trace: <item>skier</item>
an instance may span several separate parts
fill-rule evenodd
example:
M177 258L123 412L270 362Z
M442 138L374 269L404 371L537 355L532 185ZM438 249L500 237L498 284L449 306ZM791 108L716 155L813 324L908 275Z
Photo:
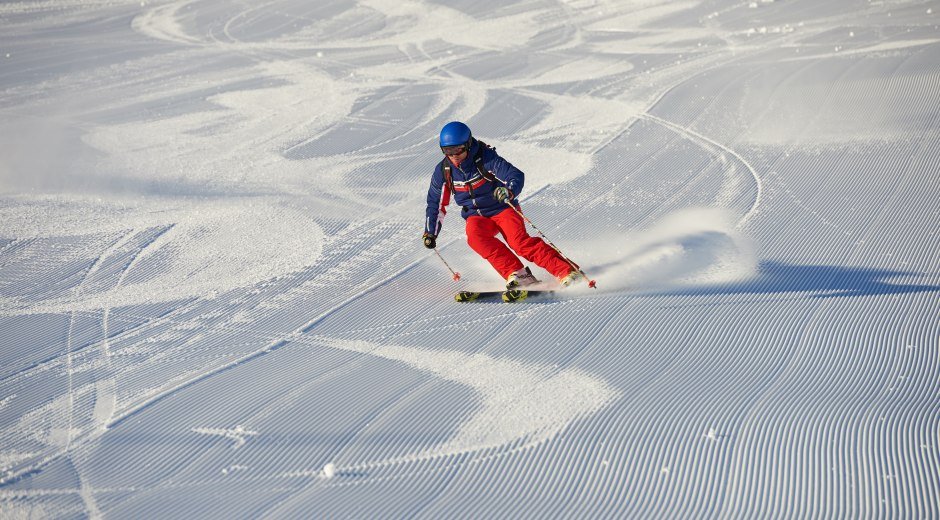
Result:
M518 255L548 271L564 286L568 286L583 278L580 270L561 256L559 252L540 238L530 236L517 209L521 211L517 198L524 186L524 173L497 154L495 149L474 138L469 127L462 122L454 121L445 125L440 132L439 145L445 157L435 168L428 191L425 227L423 239L425 248L434 249L451 194L462 209L462 215L466 222L466 235L469 246L482 257L487 260L506 282L506 288L510 290L540 283L528 267L524 266ZM505 242L498 239L496 235L501 235Z

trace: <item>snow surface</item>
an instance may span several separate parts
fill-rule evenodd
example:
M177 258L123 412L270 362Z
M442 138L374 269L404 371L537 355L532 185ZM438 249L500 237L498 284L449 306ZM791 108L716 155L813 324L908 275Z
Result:
M937 518L940 511L940 0L794 0L622 0L350 0L239 2L216 0L36 0L0 4L0 517L116 518L359 517L866 517ZM467 248L455 206L444 222L440 253L464 275L459 284L420 243L425 197L441 125L461 119L528 174L523 209L540 228L599 283L522 304L452 302L456 289L496 287L499 277Z

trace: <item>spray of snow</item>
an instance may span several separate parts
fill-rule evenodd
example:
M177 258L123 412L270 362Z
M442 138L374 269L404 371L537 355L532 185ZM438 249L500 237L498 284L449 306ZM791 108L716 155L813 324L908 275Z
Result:
M588 252L584 268L590 267L589 275L604 280L599 284L602 291L658 289L685 286L697 286L726 283L750 278L756 271L757 261L751 242L736 229L733 217L724 210L709 208L692 208L671 213L642 231L616 236L593 237L590 243L575 249Z

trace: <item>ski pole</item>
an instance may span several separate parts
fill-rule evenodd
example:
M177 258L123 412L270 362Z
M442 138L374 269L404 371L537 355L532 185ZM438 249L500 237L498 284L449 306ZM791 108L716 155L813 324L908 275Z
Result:
M513 205L508 201L505 203L510 207L541 236L543 240L559 254L569 265L583 276L588 283L588 287L596 289L596 280L590 279L586 273L576 264L572 261L556 246L552 242L529 218L524 215L520 209Z
M451 267L435 247L434 251L437 256L452 274L453 280L455 281L459 281L461 277L460 273L456 272Z

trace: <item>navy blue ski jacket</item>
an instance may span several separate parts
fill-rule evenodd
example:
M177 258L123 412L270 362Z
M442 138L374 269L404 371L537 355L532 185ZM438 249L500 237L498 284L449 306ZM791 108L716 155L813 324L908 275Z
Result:
M512 205L518 205L517 196L521 193L524 183L524 173L497 154L495 149L481 144L474 138L468 154L459 166L451 166L451 172L454 189L453 196L456 203L462 207L462 217L466 219L473 215L490 217L508 208L506 204L495 199L492 192L499 186L506 186L513 193ZM425 227L425 232L437 236L440 231L451 193L445 181L442 162L438 162L433 174L428 192ZM486 170L493 174L497 182L490 182L480 174L474 161L475 153L483 147L483 163Z

